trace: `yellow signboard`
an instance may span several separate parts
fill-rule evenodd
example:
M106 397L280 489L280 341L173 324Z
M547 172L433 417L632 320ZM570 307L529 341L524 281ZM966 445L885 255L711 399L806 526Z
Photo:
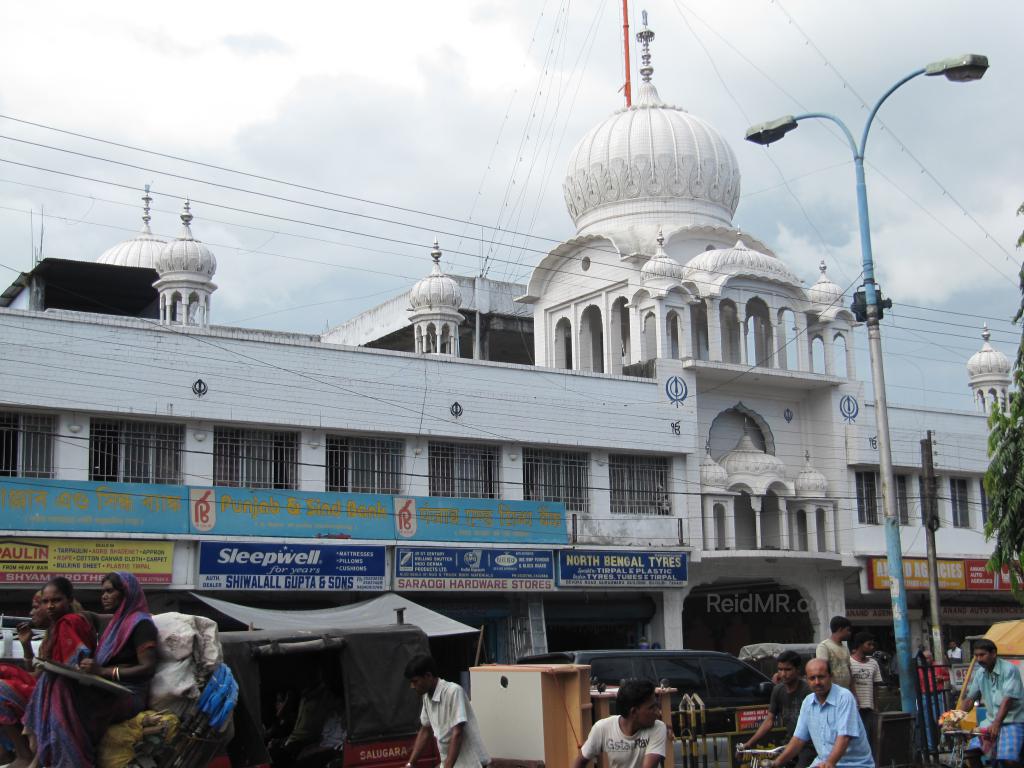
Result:
M172 579L173 542L159 541L96 539L2 537L0 541L0 583L41 584L55 576L64 576L76 583L95 584L100 583L104 575L113 571L126 571L136 576L142 584L170 584Z
M964 590L966 586L966 568L963 560L939 559L937 563L938 575L938 585L941 590ZM903 565L905 586L907 590L928 590L929 571L927 559L918 558L903 558ZM889 589L888 564L886 558L871 558L868 576L870 589Z

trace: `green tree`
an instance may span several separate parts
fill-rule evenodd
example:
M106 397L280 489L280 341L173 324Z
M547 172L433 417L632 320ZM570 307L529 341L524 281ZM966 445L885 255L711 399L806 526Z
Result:
M1024 603L1024 332L1022 338L1011 374L1012 378L1006 409L993 408L989 419L990 433L988 446L990 463L984 478L984 484L989 506L989 514L985 527L987 539L995 538L995 548L989 564L996 571L1005 566L1009 569L1014 595ZM1013 319L1014 323L1020 322L1024 314L1024 265L1019 276L1022 295L1021 305ZM1024 232L1017 241L1017 248L1024 246ZM1024 216L1024 205L1020 206L1016 214Z

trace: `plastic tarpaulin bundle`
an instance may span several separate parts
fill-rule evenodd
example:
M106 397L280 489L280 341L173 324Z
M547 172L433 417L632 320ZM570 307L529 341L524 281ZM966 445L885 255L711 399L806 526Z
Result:
M153 742L152 746L155 750L174 739L179 723L178 718L171 714L163 714L151 711L143 711L133 718L110 727L104 735L98 750L98 768L125 768L133 763L139 755L139 745L143 742Z
M159 636L157 669L150 688L150 707L181 712L182 705L199 697L201 683L224 659L215 621L202 617L176 613L166 613L153 616Z

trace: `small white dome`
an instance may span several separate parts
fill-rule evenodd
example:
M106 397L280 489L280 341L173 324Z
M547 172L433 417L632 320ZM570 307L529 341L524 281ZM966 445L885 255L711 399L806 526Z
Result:
M141 198L144 202L143 226L141 231L134 237L116 245L108 249L97 259L97 263L132 267L155 268L156 260L167 242L154 236L150 229L150 203L152 199L149 195L149 188L147 184L145 195Z
M822 498L828 495L828 481L826 477L811 466L809 454L806 459L804 467L798 475L795 482L795 488L798 495L807 497Z
M989 341L991 335L986 323L982 331L983 347L968 360L967 367L970 377L992 376L992 375L1009 377L1012 367L1010 360L1000 351L992 347Z
M706 455L700 467L700 480L702 486L712 488L726 488L728 484L728 474L725 469L712 458L709 453Z
M730 146L709 123L661 100L651 78L649 43L655 34L645 26L637 36L643 45L643 66L636 101L629 107L619 110L590 130L572 150L563 187L568 210L580 233L591 228L603 229L612 220L626 218L646 221L654 217L668 223L688 218L692 224L730 225L739 200L741 170Z
M411 310L419 310L429 308L446 308L457 311L461 305L462 298L460 290L456 281L442 272L440 266L441 252L435 239L431 256L433 260L432 272L415 284L410 293L409 298Z
M684 268L664 251L664 236L660 230L657 239L658 246L654 255L641 267L641 279L645 283L657 280L682 281L684 273Z
M216 272L217 262L211 250L201 242L195 239L189 227L193 217L190 211L190 203L186 200L181 216L182 228L177 239L165 245L155 261L154 268L162 275L172 272L186 272L197 273L209 278Z
M700 284L722 284L731 277L743 276L768 280L800 288L800 279L780 260L774 256L749 248L741 238L732 248L707 250L699 254L687 263L684 270L686 278L693 278Z
M827 267L825 261L821 260L819 265L820 275L817 281L808 290L808 297L810 301L818 305L820 309L831 308L842 308L843 289L828 278L826 273Z
M727 454L720 463L729 476L738 475L752 475L762 477L771 477L784 478L786 469L785 464L780 459L757 448L748 434L744 434L739 441L734 449Z

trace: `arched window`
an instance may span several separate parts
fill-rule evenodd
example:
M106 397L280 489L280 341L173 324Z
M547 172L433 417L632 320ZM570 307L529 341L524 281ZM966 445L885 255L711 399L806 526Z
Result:
M720 322L722 342L722 361L729 363L741 363L740 351L742 341L737 309L734 303L730 300L723 300L720 305Z
M797 370L799 365L798 345L805 340L797 334L796 316L793 310L784 307L779 313L778 336L777 345L779 349L777 363L779 368L790 370Z
M680 319L678 314L674 311L670 311L666 317L669 345L669 357L673 359L679 359L681 356L680 341Z
M181 319L179 314L182 297L180 293L176 292L171 295L170 318L170 322L177 322Z
M806 511L801 509L796 514L795 537L792 544L792 549L799 551L808 551L809 547L808 542L808 530L807 515Z
M691 333L691 341L695 359L709 360L708 322L707 307L703 300L690 306Z
M562 369L571 369L573 365L572 338L572 331L570 319L562 317L556 324L555 329L554 349L555 367Z
M735 534L736 550L752 550L756 548L756 528L755 513L752 507L750 495L744 492L735 499Z
M813 336L811 343L811 369L813 373L825 373L825 357L824 342L821 335Z
M770 313L767 304L761 299L756 297L749 300L746 305L746 342L748 344L747 357L748 364L767 367L774 367L773 333Z
M426 331L426 351L429 353L435 353L438 351L437 340L437 331L435 325L432 323L428 323Z
M643 316L642 337L642 359L647 360L657 357L657 335L658 331L656 315L652 312L648 312Z
M600 309L595 305L591 305L585 308L580 319L580 365L581 369L600 373L604 371L604 354L603 323Z
M613 302L609 321L612 367L612 373L621 374L623 366L628 365L632 362L630 332L630 313L626 297L620 297Z
M451 337L448 323L443 323L441 329L439 351L443 354L449 354L451 351L450 347L451 343Z
M845 335L841 333L836 333L833 338L833 374L843 378L849 378L849 373L847 367L847 341Z

